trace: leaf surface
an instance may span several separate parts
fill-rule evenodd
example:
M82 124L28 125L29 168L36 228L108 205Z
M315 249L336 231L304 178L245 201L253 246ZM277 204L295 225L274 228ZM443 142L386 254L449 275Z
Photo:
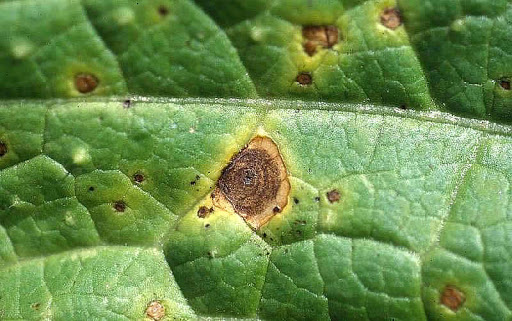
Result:
M0 129L0 320L356 320L512 320L512 191L512 145L509 47L510 1L384 0L276 0L197 1L0 0ZM265 221L251 220L249 206L255 198L266 212Z

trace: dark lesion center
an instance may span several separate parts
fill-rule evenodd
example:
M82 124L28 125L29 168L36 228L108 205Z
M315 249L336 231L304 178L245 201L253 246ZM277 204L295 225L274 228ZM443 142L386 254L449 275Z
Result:
M248 215L254 215L264 209L270 201L276 198L281 183L280 178L279 168L275 161L265 150L257 149L245 149L238 154L223 171L218 183L219 188L235 209Z
M0 157L2 157L6 155L8 151L7 145L4 142L0 141Z
M116 212L123 212L126 210L126 206L127 207L125 202L121 200L120 200L113 202L113 207Z
M508 91L511 90L511 81L507 79L503 79L499 81L499 86L500 84L501 88Z

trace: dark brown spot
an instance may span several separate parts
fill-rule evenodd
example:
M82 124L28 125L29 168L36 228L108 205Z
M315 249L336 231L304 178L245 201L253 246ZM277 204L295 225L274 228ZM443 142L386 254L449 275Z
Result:
M268 237L267 236L266 232L265 234L264 232L262 236L264 237L262 238L264 238Z
M158 7L158 11L159 15L163 17L168 15L169 13L169 9L165 6L162 5Z
M205 206L201 206L198 210L197 214L199 218L203 218L207 217L210 212L211 212L209 208Z
M299 84L304 85L310 85L312 82L312 77L310 73L304 72L302 72L297 75L296 80Z
M237 154L223 170L217 184L219 193L212 197L218 206L226 208L222 203L224 198L229 203L233 210L239 214L254 227L258 228L286 206L290 187L285 167L276 145L270 138L257 136L247 146Z
M165 307L158 301L154 301L150 302L146 309L146 315L152 320L157 321L162 319L165 315Z
M318 196L314 198L315 202L319 202L320 200L320 196L319 198Z
M41 304L39 303L33 303L32 305L31 303L31 308L35 310L38 310L39 309Z
M293 200L295 204L299 204L300 200L299 202L299 199L294 197Z
M98 80L94 75L88 74L83 74L83 73L75 76L75 86L78 91L83 94L92 92L98 85L99 81Z
M508 80L501 80L500 82L500 86L505 90L511 90L511 82Z
M388 28L394 30L399 27L402 23L402 19L400 11L396 8L387 8L381 13L380 20L382 24L383 25Z
M133 177L133 179L136 183L140 184L141 183L145 180L145 176L141 173L135 173Z
M334 26L304 26L302 32L304 42L303 46L304 50L309 56L313 56L317 51L317 47L326 48L330 48L338 43L339 35L338 29Z
M131 103L132 103L130 99L126 99L128 100L124 100L123 103L123 108L127 108L126 109L131 107Z
M195 185L200 178L200 176L198 175L196 175L194 180L190 182L190 185Z
M206 224L205 225L206 230L207 229L210 228L211 225L208 223Z
M398 107L403 110L407 110L408 109L407 105L403 104Z
M116 212L124 212L126 209L126 203L123 201L116 201L115 203L114 201L113 208L114 208Z
M339 201L341 196L338 190L335 189L328 192L327 193L327 198L330 203L338 202Z
M87 189L91 192L95 190L96 189L92 186L91 186Z
M447 307L453 311L457 311L465 301L465 295L461 291L456 288L452 286L446 286L443 291L441 295L440 302Z
M8 151L7 146L4 142L0 141L0 157L2 157L6 155Z

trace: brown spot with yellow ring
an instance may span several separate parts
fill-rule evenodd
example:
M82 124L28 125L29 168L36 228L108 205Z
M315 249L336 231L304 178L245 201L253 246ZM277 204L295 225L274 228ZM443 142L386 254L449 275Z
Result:
M81 74L77 74L75 77L75 86L78 91L83 94L89 93L96 89L98 85L99 81L94 75L82 73Z
M257 229L268 221L275 215L281 212L287 204L290 187L286 169L276 144L269 137L257 136L251 140L249 144L231 159L230 163L223 169L221 176L218 180L213 199L214 205L227 210L232 210L242 217L252 228Z
M326 48L330 48L337 44L339 37L339 33L337 27L330 25L326 26L303 26L302 34L304 41L303 47L305 52L310 56L313 56L317 51L317 47Z
M381 24L390 29L393 30L397 29L401 24L402 26L402 19L400 11L396 8L386 8L381 14L380 18Z
M330 203L338 202L341 198L341 195L339 191L335 189L326 193L327 198Z
M165 317L165 307L158 301L154 301L150 302L146 309L146 315L152 320L156 321L160 320Z
M296 80L299 84L304 85L309 85L313 82L311 74L306 72L301 72L296 78Z
M124 212L126 209L126 203L123 201L116 201L115 203L114 201L113 207L116 212Z
M465 301L465 295L460 290L453 286L446 286L444 289L440 299L441 304L442 304L450 309L455 312L460 308Z
M136 183L141 184L145 179L144 175L141 173L135 173L133 177L133 179Z
M210 215L209 214L213 212L215 210L211 207L209 208L206 206L200 206L197 212L197 216L200 218L205 218Z

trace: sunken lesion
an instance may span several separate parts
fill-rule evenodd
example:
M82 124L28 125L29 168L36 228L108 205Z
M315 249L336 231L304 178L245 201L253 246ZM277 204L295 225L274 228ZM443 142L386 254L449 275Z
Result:
M243 149L231 159L230 163L224 168L214 191L211 195L214 205L227 210L232 210L242 217L252 227L256 229L266 223L275 215L281 212L287 206L290 189L290 185L285 165L282 159L277 146L269 137L257 136Z
M304 40L303 47L305 52L310 56L314 56L317 52L319 48L331 48L338 43L339 39L339 31L337 27L330 25L324 26L304 26L302 31L302 35Z

